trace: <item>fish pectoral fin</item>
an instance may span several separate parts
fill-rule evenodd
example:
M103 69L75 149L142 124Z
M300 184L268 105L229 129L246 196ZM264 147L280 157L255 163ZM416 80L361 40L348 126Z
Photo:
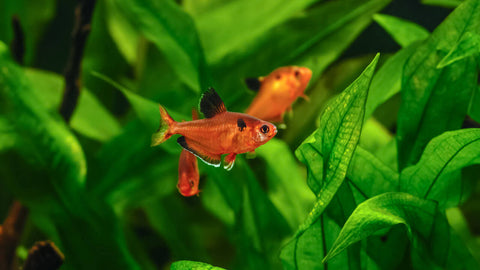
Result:
M230 153L232 154L228 154L224 159L224 166L223 164L225 170L229 171L233 168L234 162L235 164L236 154L234 153Z
M305 101L310 102L310 98L306 95L305 94L301 94L300 97L304 99Z
M256 157L256 153L255 150L251 151L246 153L246 158L248 159L252 159Z
M215 116L216 115L226 112L226 108L222 100L215 90L211 87L208 90L203 93L200 102L200 111L204 114L205 118L211 118Z
M190 141L183 136L182 136L177 139L177 143L181 146L186 150L190 152L196 156L201 160L207 164L212 166L219 167L221 163L221 156L219 155L213 154L204 149L204 148L197 143L192 141Z
M245 81L247 88L253 91L259 91L259 90L261 86L261 80L258 78L246 78Z

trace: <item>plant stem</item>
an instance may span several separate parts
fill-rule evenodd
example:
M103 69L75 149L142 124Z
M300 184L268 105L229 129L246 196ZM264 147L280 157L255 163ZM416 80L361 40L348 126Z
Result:
M26 207L25 207L16 200L12 205L8 214L8 215L3 224L3 226L0 226L0 269L12 269L12 265L15 252L17 247L28 215L28 211Z
M67 123L69 122L77 103L81 88L81 64L88 35L91 29L91 21L96 0L80 0L75 10L75 21L72 36L72 43L69 56L67 62L64 76L65 78L65 87L63 99L59 110L61 115Z
M12 27L14 36L12 42L11 40L10 47L11 53L15 61L21 65L23 65L23 62L25 50L25 40L24 33L21 26L20 21L17 15L12 16Z

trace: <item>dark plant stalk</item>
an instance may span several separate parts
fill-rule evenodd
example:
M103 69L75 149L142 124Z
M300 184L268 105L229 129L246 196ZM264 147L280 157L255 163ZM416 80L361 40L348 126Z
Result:
M25 207L16 200L12 205L9 212L7 217L4 222L2 226L0 226L0 269L8 270L12 268L13 259L28 215L28 211L26 207Z
M80 0L75 10L75 21L72 36L72 44L67 62L64 76L65 78L65 87L63 99L59 110L61 115L68 124L77 104L77 103L81 88L81 64L87 39L91 29L91 21L96 0Z
M11 40L10 47L11 53L15 61L21 65L23 65L23 62L25 50L25 40L24 33L21 26L20 21L17 15L12 16L12 27L14 36L12 42Z

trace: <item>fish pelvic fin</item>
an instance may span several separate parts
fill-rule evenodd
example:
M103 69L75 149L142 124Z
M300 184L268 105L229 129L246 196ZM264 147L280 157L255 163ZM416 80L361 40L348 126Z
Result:
M199 116L198 111L194 108L192 108L192 120L196 120L200 119Z
M235 162L236 156L235 152L230 154L228 154L224 159L224 166L222 167L228 171L230 171L233 167Z
M203 93L201 98L200 101L200 111L204 114L205 118L211 118L218 114L219 114L223 113L227 111L225 106L222 100L215 90L211 86L208 90Z
M183 136L182 136L177 139L177 143L181 146L186 150L190 152L196 156L201 160L207 164L215 167L219 167L221 163L221 156L216 154L211 153L204 149L204 147L193 141L189 141L188 139Z
M160 118L160 125L157 131L152 135L151 146L155 146L160 144L162 143L168 139L174 134L172 133L171 132L171 127L175 122L164 108L160 105L159 104Z

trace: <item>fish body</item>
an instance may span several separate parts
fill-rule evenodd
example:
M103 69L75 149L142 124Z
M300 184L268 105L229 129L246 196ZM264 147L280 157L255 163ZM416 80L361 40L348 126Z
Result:
M223 102L213 88L210 88L202 97L200 104L200 110L205 115L206 119L195 120L184 122L177 122L172 119L164 108L160 106L161 122L159 130L152 137L152 146L160 144L174 134L181 134L177 141L182 147L195 155L208 164L215 166L220 166L221 160L221 155L228 154L224 161L224 168L231 169L234 163L236 155L247 152L252 152L258 147L264 144L276 135L277 131L275 125L243 113L229 112L225 109Z
M258 93L245 113L266 121L279 122L283 122L283 116L286 111L291 109L292 104L298 97L302 97L308 99L304 92L311 78L312 74L311 70L305 67L289 66L277 68L267 76L256 79L247 79L247 85L253 90L258 90Z
M198 168L197 159L195 155L184 149L183 149L180 155L179 161L178 174L178 180L177 187L179 191L183 196L187 197L195 195L199 193L200 191L198 187L199 185L199 172ZM195 120L199 118L197 112L194 110L192 110L192 120Z

